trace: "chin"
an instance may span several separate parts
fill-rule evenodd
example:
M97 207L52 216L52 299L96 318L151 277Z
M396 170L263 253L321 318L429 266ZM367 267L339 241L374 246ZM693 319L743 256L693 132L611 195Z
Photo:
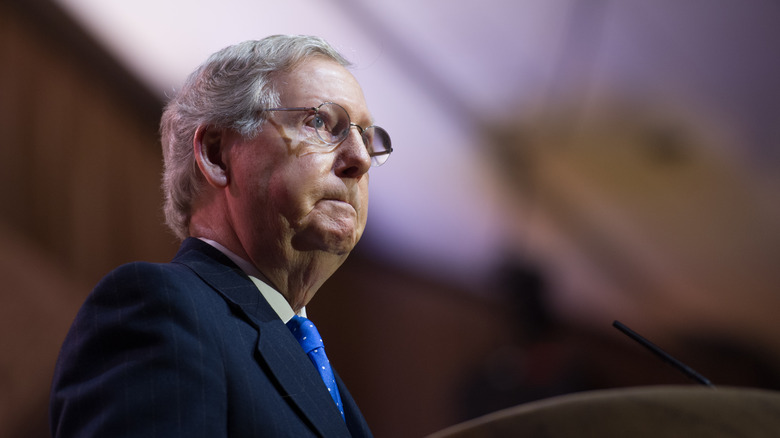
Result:
M357 243L362 233L358 233L353 230L346 232L342 232L331 230L322 230L321 232L315 233L301 233L296 235L292 242L294 249L301 251L320 251L339 256L346 256L351 252Z
M350 238L335 239L325 242L324 243L322 250L336 255L342 255L346 256L352 251L357 243L357 239L353 236L348 237Z

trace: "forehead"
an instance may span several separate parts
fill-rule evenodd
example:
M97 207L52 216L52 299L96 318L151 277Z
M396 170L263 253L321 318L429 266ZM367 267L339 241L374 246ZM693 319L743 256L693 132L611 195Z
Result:
M335 102L347 109L353 119L371 119L361 87L353 75L344 67L332 60L322 57L315 57L302 61L289 72L281 74L275 81L276 88L279 93L281 106L317 106L324 102Z

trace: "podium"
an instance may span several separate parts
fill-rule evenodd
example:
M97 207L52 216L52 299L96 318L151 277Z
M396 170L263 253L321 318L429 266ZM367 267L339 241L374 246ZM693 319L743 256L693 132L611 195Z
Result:
M698 386L656 386L582 392L532 402L492 413L445 429L429 436L428 438L480 438L511 437L554 438L568 437L587 438L591 437L608 438L612 437L631 438L657 437L714 438L780 438L780 392L766 390L730 387L712 389Z

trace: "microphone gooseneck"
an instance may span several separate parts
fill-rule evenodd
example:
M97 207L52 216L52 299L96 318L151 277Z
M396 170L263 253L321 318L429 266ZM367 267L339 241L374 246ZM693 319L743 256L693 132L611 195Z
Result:
M690 378L703 385L713 388L716 388L709 380L688 366L678 360L648 340L626 326L619 321L615 320L612 325L619 330L649 350L657 356L677 369L685 374Z

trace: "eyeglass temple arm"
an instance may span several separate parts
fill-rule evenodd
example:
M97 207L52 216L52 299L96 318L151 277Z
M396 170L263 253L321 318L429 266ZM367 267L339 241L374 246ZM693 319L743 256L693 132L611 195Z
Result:
M267 108L259 110L261 111L310 111L308 110L316 111L319 109L315 107L287 107L285 108Z
M390 154L393 150L391 146L390 148L387 149L382 151L376 152L371 152L370 151L369 156L372 157L383 155L387 155Z

